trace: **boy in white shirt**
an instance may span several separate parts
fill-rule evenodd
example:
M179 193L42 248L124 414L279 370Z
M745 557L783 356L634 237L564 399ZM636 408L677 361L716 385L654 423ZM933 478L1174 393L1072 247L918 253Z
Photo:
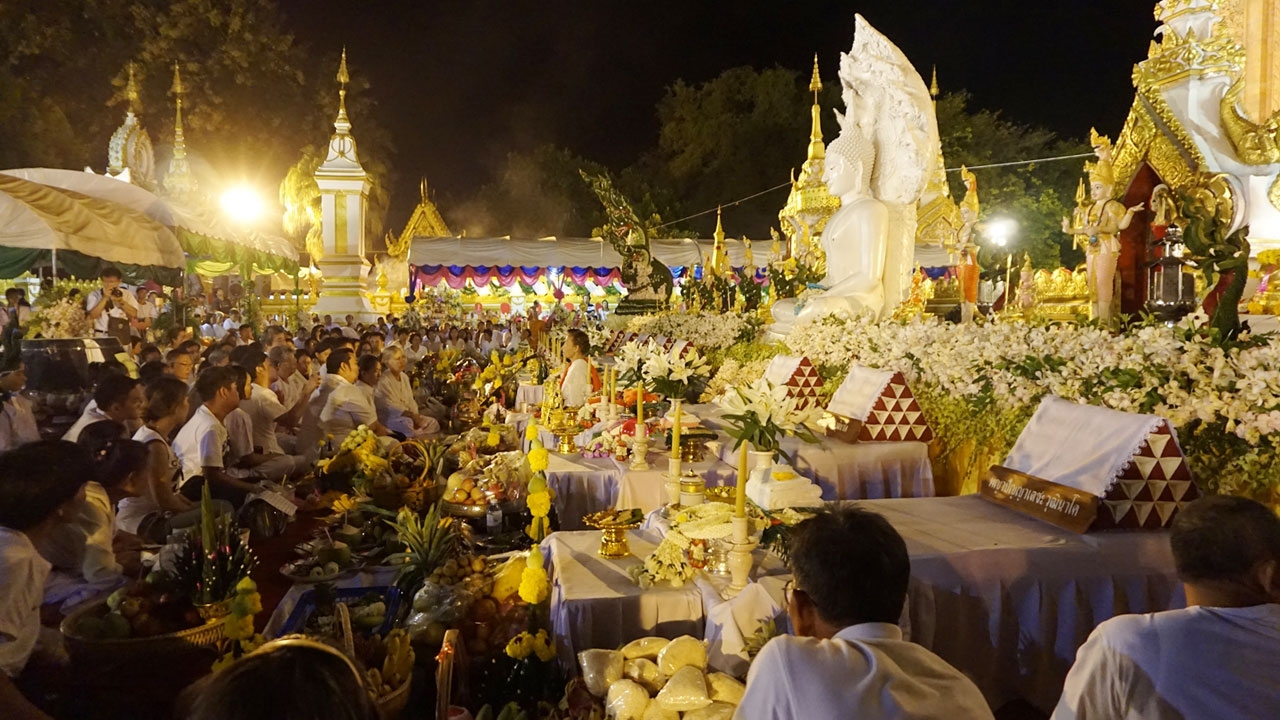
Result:
M1175 565L1186 594L1188 608L1140 615L1121 615L1101 623L1077 653L1053 720L1091 719L1126 720L1178 720L1196 718L1280 718L1280 518L1260 503L1240 497L1206 496L1184 507L1174 519L1170 539Z
M34 543L57 528L75 505L84 501L85 483L93 477L93 467L88 452L72 443L61 441L37 441L0 455L0 579L0 681L0 718L50 719L20 693L13 681L27 665L43 636L52 640L58 633L43 631L40 621L40 609L50 565L36 550Z
M238 507L248 494L257 490L257 486L227 475L225 459L229 437L224 421L228 414L239 406L238 373L228 367L214 367L206 370L197 377L195 390L202 404L177 434L172 447L182 466L182 479L179 485L180 493L191 500L200 500L202 486L207 483L214 498L228 501Z

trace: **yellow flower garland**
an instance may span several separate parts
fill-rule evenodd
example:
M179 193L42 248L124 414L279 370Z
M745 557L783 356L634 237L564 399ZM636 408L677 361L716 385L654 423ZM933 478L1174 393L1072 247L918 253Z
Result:
M539 547L533 547L526 562L526 567L522 572L521 580L518 592L521 599L530 604L538 604L545 600L549 595L550 588L549 579L543 564L544 560Z

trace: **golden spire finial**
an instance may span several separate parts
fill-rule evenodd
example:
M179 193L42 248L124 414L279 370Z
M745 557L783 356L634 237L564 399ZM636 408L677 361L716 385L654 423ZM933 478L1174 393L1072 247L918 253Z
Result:
M722 243L726 237L722 227L722 210L721 206L717 206L717 225L713 236L717 243Z
M135 76L135 67L134 63L130 62L127 67L127 82L125 90L126 98L128 102L128 112L136 114L141 112L140 96Z
M809 88L815 97L811 111L811 134L807 157L808 161L820 161L825 159L825 147L823 143L821 124L821 110L819 100L819 94L822 88L817 54L815 52L813 72Z
M174 158L186 158L184 131L182 121L182 96L185 91L181 79L179 65L175 61L174 68L174 80L170 91L175 97Z
M340 85L339 95L340 97L340 105L337 123L346 123L349 127L345 105L346 85L351 81L347 67L345 45L342 51L339 70L336 78Z
M929 89L931 97L934 98L935 102L940 93L938 82L936 65L934 65L932 69L932 77L931 84Z

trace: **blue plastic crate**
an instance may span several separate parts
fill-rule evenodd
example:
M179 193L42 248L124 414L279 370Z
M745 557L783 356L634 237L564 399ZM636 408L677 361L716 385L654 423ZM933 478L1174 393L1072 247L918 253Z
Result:
M397 586L384 587L344 588L334 590L335 601L341 603L356 602L372 592L383 596L387 610L384 622L376 631L385 637L394 626L398 618L401 604L401 591ZM307 621L316 610L315 589L311 588L306 590L299 599L297 604L281 628L280 635L301 633Z

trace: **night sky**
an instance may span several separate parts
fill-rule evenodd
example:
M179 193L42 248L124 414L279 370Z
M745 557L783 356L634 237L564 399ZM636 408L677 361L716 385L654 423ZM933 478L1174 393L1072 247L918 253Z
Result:
M1008 118L1083 139L1092 125L1115 137L1133 98L1130 76L1133 65L1144 58L1154 29L1153 0L993 1L952 2L909 0L729 2L646 0L579 2L508 0L365 0L279 0L297 36L321 55L347 45L350 72L367 77L383 123L393 136L400 179L394 190L390 225L398 232L416 200L418 177L426 176L445 211L488 180L507 153L553 142L620 171L657 142L655 107L666 86L679 79L698 84L735 65L782 66L807 71L817 51L825 81L834 82L838 54L850 48L857 11L901 48L926 78L936 63L943 91L970 90L974 106L1002 110ZM803 159L805 137L777 139L796 146L797 164ZM358 141L361 118L352 117Z

